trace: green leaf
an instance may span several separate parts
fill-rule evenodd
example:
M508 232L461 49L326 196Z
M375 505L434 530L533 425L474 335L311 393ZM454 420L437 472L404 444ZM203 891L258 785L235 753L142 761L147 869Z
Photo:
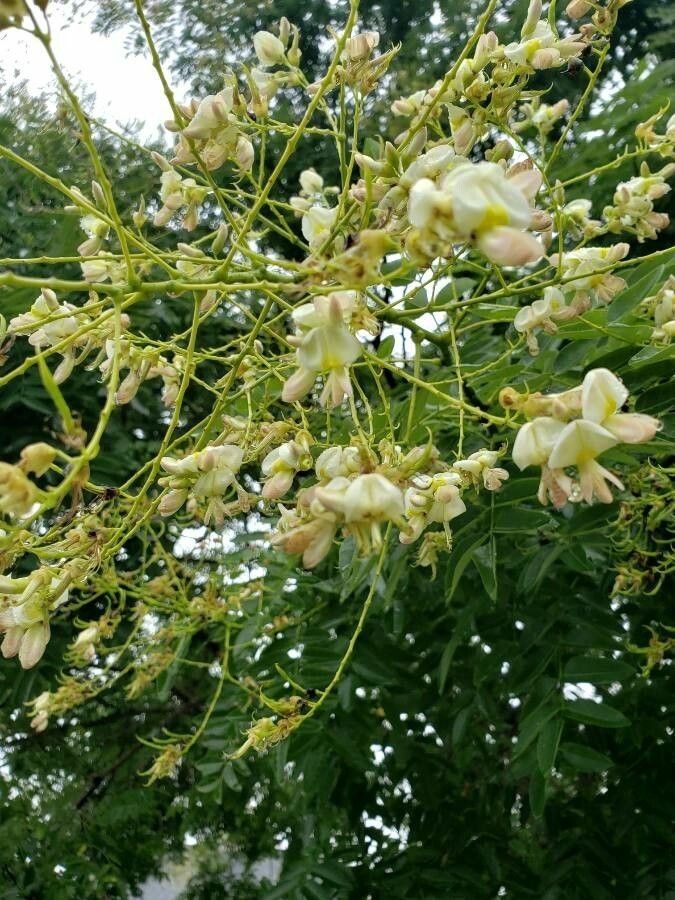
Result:
M533 815L538 818L543 815L546 802L546 780L540 771L535 770L530 776L529 785L529 797L530 807Z
M462 741L465 734L469 719L473 711L473 703L460 711L457 715L453 723L451 735L451 740L454 747L458 746Z
M635 669L627 663L620 660L606 658L577 656L570 659L564 667L562 675L563 680L569 682L587 682L601 685L610 684L614 682L626 680L635 674Z
M550 514L544 511L521 508L503 508L496 511L494 523L494 531L500 533L519 533L534 532L546 526L555 525L555 521Z
M415 293L406 295L404 302L404 307L409 308L415 308L419 309L428 306L428 295L425 288L419 288Z
M613 766L612 760L605 755L593 749L577 743L571 742L565 742L560 747L560 752L565 761L574 768L582 772L602 772Z
M548 774L555 764L558 748L564 725L562 719L557 718L551 720L546 723L540 732L537 742L537 759L540 771L544 775Z
M434 305L442 305L450 303L462 297L462 295L471 290L477 283L475 279L461 277L453 279L447 284L434 296Z
M461 577L472 558L473 551L479 546L486 541L486 534L480 534L467 537L458 542L454 548L450 557L448 570L451 576L450 588L446 595L446 601L450 602L459 584Z
M477 569L484 587L489 597L495 602L497 595L496 558L496 543L493 535L487 544L476 548L473 552L472 561Z
M607 728L619 728L629 726L630 722L620 711L605 703L597 703L590 699L579 699L563 705L564 714L569 718L582 723Z
M664 412L672 408L675 398L675 379L669 383L660 385L643 392L637 399L635 407L637 411L644 413L657 413Z
M664 268L661 264L659 267L645 275L629 286L613 299L608 309L607 322L613 322L619 319L631 310L652 293L652 289L662 280Z
M393 335L389 335L382 341L377 349L376 356L381 359L386 359L390 356L395 344L395 339Z
M541 705L524 717L520 724L518 739L513 752L513 760L517 759L538 737L545 725L560 712L560 707L559 703L551 704L547 697Z
M524 592L531 591L538 587L545 577L549 569L558 557L564 550L564 546L560 543L545 546L535 553L522 570L518 584L518 589Z

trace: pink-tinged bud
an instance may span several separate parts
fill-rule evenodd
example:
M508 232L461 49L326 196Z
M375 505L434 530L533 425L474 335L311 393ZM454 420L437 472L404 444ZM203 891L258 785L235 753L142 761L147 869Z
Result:
M282 392L281 397L284 402L292 402L297 401L305 397L313 387L316 379L316 373L309 370L300 368L298 371L288 378L284 385Z
M138 372L130 371L120 384L118 389L115 394L115 403L118 405L124 405L130 402L135 396L140 386L141 380Z
M380 37L378 32L370 31L354 35L346 41L342 56L344 60L356 62L367 59L378 45Z
M586 0L573 0L566 6L566 14L570 19L575 20L584 16L591 10L591 4Z
M560 63L561 55L559 51L553 48L548 49L542 49L535 52L531 60L532 67L537 70L542 70L554 67Z
M651 440L663 425L659 420L648 415L636 413L627 413L611 415L603 421L602 425L616 437L620 442L633 444L645 442Z
M266 499L276 500L281 498L291 487L293 481L294 471L281 471L272 476L264 485L262 491L262 496Z
M507 177L510 184L516 186L525 197L529 200L533 200L536 196L542 184L543 178L539 169L533 168L516 170L514 174L507 173Z
M66 381L72 372L75 364L75 357L73 352L69 352L66 356L64 356L54 371L54 379L57 385L59 385Z
M12 626L8 624L2 626L7 628L0 650L4 658L12 658L18 655L25 630L20 626Z
M39 623L28 628L23 637L19 651L19 661L23 669L29 669L36 665L41 658L43 654L50 637L50 629L48 623Z
M188 489L181 490L170 490L161 500L158 509L161 516L168 516L173 514L179 510L185 502L188 496Z
M543 246L531 234L503 226L492 229L478 241L478 245L487 257L499 265L510 266L520 266L539 260L544 254Z
M235 154L235 158L240 168L244 171L249 171L253 165L255 154L253 145L249 139L241 135L237 141Z

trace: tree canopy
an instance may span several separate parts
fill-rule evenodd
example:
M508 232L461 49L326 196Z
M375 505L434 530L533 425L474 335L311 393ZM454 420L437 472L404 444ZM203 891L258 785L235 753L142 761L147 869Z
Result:
M130 126L119 134L88 114L91 98L69 83L53 58L58 96L33 98L18 79L0 97L0 404L3 414L0 474L0 736L0 887L7 898L128 898L173 860L191 860L186 898L508 897L660 899L675 890L672 838L672 590L674 255L667 194L675 159L675 122L666 109L673 82L673 12L665 1L573 3L565 10L518 2L297 4L104 0L94 5L97 30L129 29L129 52L151 54L175 113L166 135L147 147ZM27 27L49 55L49 3L0 0L2 42Z

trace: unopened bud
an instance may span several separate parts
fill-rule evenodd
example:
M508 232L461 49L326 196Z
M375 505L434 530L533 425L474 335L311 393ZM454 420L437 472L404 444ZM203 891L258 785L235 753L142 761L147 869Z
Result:
M511 143L505 139L500 139L490 151L486 152L486 158L493 162L498 162L502 160L509 160L513 155L514 149Z
M281 40L271 33L266 31L260 31L255 34L253 41L255 52L263 66L272 66L283 63L285 59L285 47Z
M151 152L151 157L155 163L159 166L162 171L171 171L172 167L168 160L161 154L155 151Z
M540 19L542 11L542 0L530 0L526 19L521 30L521 38L528 38L534 31Z
M96 180L93 180L91 185L92 187L92 192L96 205L100 208L105 209L107 205L105 195L101 186Z
M566 6L566 13L569 18L574 20L585 16L591 8L591 4L585 0L573 0Z
M42 475L48 470L56 455L56 449L43 442L39 442L25 446L20 455L20 466L26 472L31 472L38 476Z
M289 21L287 17L283 16L280 20L279 27L279 37L284 46L287 46L291 31L291 26Z
M294 30L292 43L287 53L287 59L289 64L294 67L299 67L302 54L299 48L299 31L296 27Z
M212 252L216 255L220 253L225 245L229 232L228 226L222 222L218 229L215 237L211 245Z

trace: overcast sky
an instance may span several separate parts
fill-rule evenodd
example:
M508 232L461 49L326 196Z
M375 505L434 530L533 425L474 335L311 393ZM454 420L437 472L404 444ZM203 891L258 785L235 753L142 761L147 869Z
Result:
M92 34L86 22L68 24L63 9L57 5L49 14L52 25L54 52L67 74L78 78L96 93L95 115L108 121L111 125L123 123L136 119L142 122L144 131L152 133L169 114L168 105L148 57L127 57L124 46L124 32L116 32L110 38ZM38 90L54 88L55 82L46 54L38 41L13 28L0 33L0 60L4 76L10 81L15 77L26 78L31 88Z

